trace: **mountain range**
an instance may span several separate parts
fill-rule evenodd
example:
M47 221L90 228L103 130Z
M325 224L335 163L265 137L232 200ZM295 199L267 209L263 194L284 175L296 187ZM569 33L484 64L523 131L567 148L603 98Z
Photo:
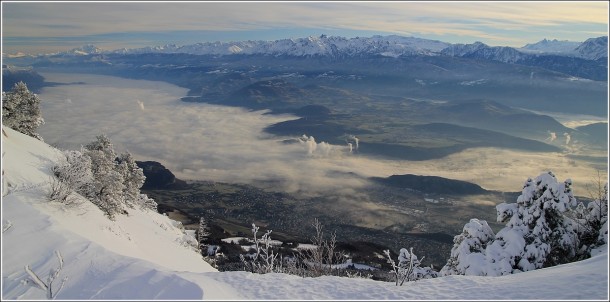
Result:
M206 42L180 46L173 44L132 49L122 49L111 51L103 51L92 45L88 45L65 52L59 54L80 54L87 53L91 54L104 53L136 54L149 53L180 53L200 55L226 55L243 54L247 55L262 54L276 56L329 56L336 57L370 55L377 55L393 57L404 55L435 55L451 44L439 41L410 37L404 37L395 35L351 38L321 35L317 37L313 36L291 39L283 39L272 41L264 41L260 40L254 41L220 42Z
M421 56L444 56L493 61L543 68L577 77L599 81L606 81L608 76L608 36L587 39L583 42L562 41L545 39L519 48L503 46L490 46L480 42L468 44L455 44L434 40L412 37L405 37L396 35L348 38L336 36L319 35L301 38L283 39L271 41L253 40L229 42L205 42L180 46L172 44L129 49L103 50L91 44L63 52L37 56L37 58L48 57L111 55L165 54L208 55L219 57L242 55L259 55L276 57L325 58L333 59L383 57L392 58ZM4 54L5 58L23 57L23 53L19 55Z
M476 56L487 59L513 63L528 57L551 55L578 58L588 60L600 60L608 57L608 36L587 39L583 42L551 40L544 39L538 42L529 44L519 48L503 46L489 46L481 42L477 42L469 44L453 44L436 40L400 36L396 35L348 38L336 36L319 35L300 38L282 39L270 41L256 40L225 42L204 42L187 45L168 44L161 46L149 46L140 48L109 50L102 50L91 43L71 50L47 55L45 56L60 55L124 54L165 53L178 53L200 55L237 55L305 56L354 57L373 55L391 57L422 55ZM17 54L3 54L9 58L26 56L22 53Z
M590 60L597 60L608 57L608 36L593 38L581 42L550 40L544 39L536 43L526 45L520 48L501 46L489 46L480 42L469 44L453 44L440 41L413 37L405 37L396 35L348 38L335 36L321 35L290 39L282 39L271 41L254 40L230 42L206 42L180 46L173 44L130 49L122 49L107 51L98 48L90 44L64 52L57 53L63 55L109 54L111 53L128 54L157 53L179 53L201 55L228 55L243 54L247 55L258 54L277 56L317 56L348 57L374 55L392 57L416 55L437 55L470 56L476 53L483 58L490 58L504 62L515 62L528 56L554 55L572 57Z
M392 57L414 55L445 55L456 52L452 55L464 56L485 49L483 56L493 54L498 61L507 62L514 61L519 58L535 55L558 55L574 57L590 60L597 60L608 56L608 36L588 39L582 43L578 42L551 40L544 39L536 43L526 45L520 48L501 46L489 46L480 42L469 44L453 44L440 41L411 37L405 37L394 35L350 38L322 35L317 37L313 36L303 38L285 39L269 41L206 42L180 46L172 44L129 49L125 48L111 51L105 51L90 44L59 54L90 54L113 53L130 54L153 53L181 53L201 55L263 54L277 56L329 56L336 57L374 55Z

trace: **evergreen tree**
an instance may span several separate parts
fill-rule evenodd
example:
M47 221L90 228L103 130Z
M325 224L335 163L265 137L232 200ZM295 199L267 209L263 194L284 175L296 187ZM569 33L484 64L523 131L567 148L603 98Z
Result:
M207 245L205 242L211 234L208 230L208 226L206 221L204 217L202 216L201 215L199 222L199 226L197 232L197 238L198 244L202 252L207 255Z
M599 188L598 196L595 196L593 200L585 207L583 203L579 203L578 206L574 212L575 219L578 223L578 230L581 246L580 253L582 258L586 258L590 257L591 249L607 243L607 234L608 230L607 226L608 216L608 184L606 183L603 188ZM600 183L598 187L602 187Z
M454 237L454 245L451 251L451 255L446 264L439 273L444 276L451 275L486 275L486 265L485 250L489 242L493 241L495 235L485 220L472 219L465 225L461 234Z
M590 257L591 249L607 243L608 226L607 183L602 189L599 183L599 196L586 206L577 202L572 193L570 178L560 184L552 172L547 172L526 181L521 194L515 203L501 203L496 206L498 222L507 223L495 236L486 222L473 219L465 225L462 233L454 238L454 246L451 252L451 256L441 271L442 275L462 274L499 276L563 264Z
M9 93L2 93L2 121L4 125L29 136L42 140L42 137L36 133L38 127L44 123L40 110L40 100L37 95L29 91L25 83L21 82L17 82Z
M144 200L140 198L140 189L144 183L146 177L144 175L142 169L138 167L133 157L128 151L120 155L117 159L117 165L119 173L122 175L124 182L123 199L126 205L132 208L136 205L143 207Z
M92 187L89 196L93 203L97 205L110 219L114 219L115 215L124 212L124 206L123 193L125 190L124 179L116 161L116 155L112 144L106 135L98 135L96 140L85 146L86 154L91 158L92 166L92 172L94 179Z
M77 201L71 193L76 192L84 196L88 196L93 184L93 176L91 168L91 160L89 156L79 151L70 150L64 152L64 158L59 160L57 165L53 166L52 171L56 178L52 178L50 184L50 190L47 196L49 200L59 202L70 205Z
M118 156L116 154L113 145L107 136L103 135L98 135L95 140L84 147L83 155L90 157L93 180L86 195L95 204L107 214L110 219L114 219L116 214L127 213L125 207L134 208L136 205L143 209L157 210L157 203L146 195L141 193L140 189L144 183L145 179L142 169L137 166L136 162L130 153L126 152Z
M493 242L487 246L485 253L488 265L488 275L503 275L523 271L527 271L574 261L577 254L578 238L573 226L573 221L562 213L577 205L571 190L571 180L567 180L562 183L558 183L553 172L548 172L540 175L533 180L531 178L527 180L516 204L508 204L502 203L497 206L499 222L508 221L505 227L497 233Z
M599 198L589 203L587 207L588 213L587 220L593 230L596 230L598 234L597 241L594 245L599 246L608 243L607 237L608 233L608 228L607 224L608 220L608 183L604 184L603 194Z
M77 192L85 196L90 192L93 181L92 166L91 158L82 151L70 150L64 152L65 160L63 160L57 165L53 167L54 174L72 190Z

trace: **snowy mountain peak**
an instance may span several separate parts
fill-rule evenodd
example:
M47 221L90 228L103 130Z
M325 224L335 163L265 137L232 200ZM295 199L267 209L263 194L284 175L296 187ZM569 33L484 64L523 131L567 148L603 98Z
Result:
M104 51L101 49L96 47L95 45L91 44L86 44L86 45L76 48L73 49L65 53L67 54L84 55L96 54L100 54Z
M530 44L527 44L518 50L542 53L568 53L573 52L575 48L581 44L580 42L576 42L565 40L561 41L556 39L551 40L545 39L538 42Z
M587 59L594 60L600 59L608 56L608 36L603 36L596 38L591 38L587 40L581 44L574 50L577 56Z

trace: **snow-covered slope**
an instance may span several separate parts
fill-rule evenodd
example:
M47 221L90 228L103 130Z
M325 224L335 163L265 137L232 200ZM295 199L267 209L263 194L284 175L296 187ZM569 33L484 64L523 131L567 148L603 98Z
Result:
M580 45L575 49L576 56L587 59L594 60L604 58L608 58L608 36L603 36L601 37L588 39Z
M45 299L45 292L23 282L27 277L23 266L30 265L33 271L46 279L49 270L59 265L54 251L60 251L65 263L60 277L69 277L64 287L57 299L185 299L218 298L215 294L222 293L224 297L239 298L222 286L214 286L215 282L197 274L216 271L193 250L183 244L183 232L167 217L147 210L129 209L129 216L119 215L115 222L108 220L97 207L86 201L79 205L70 207L48 202L44 196L49 189L50 168L61 153L42 142L4 127L7 137L3 136L3 168L9 193L2 198L2 226L12 226L2 234L2 299ZM181 273L190 272L189 276Z
M514 63L523 59L528 55L511 47L502 47L498 46L494 47L489 46L481 42L476 42L472 44L454 44L442 50L441 54L449 56L471 58L498 61L506 63Z
M480 42L476 42L471 44L454 44L442 50L441 55L479 60L496 61L511 64L516 64L546 69L551 71L563 73L571 76L599 81L607 81L607 62L599 60L607 57L607 36L595 39L590 39L584 42L574 49L566 51L569 47L566 41L542 41L535 44L529 44L524 48L517 48L496 46L492 47Z
M535 43L527 44L518 50L525 52L540 53L565 54L569 55L573 53L575 48L582 44L581 42L577 42L565 40L559 41L561 40L554 39L552 40L544 39Z
M234 300L238 299L291 300L299 299L434 300L442 299L455 300L567 299L606 300L608 296L608 254L606 246L595 256L587 260L551 268L501 277L452 276L417 281L398 288L390 282L333 277L305 278L281 274L258 275L246 272L218 272L204 262L198 254L182 244L183 232L168 218L153 212L131 209L128 216L118 216L115 222L108 220L99 209L87 202L75 207L68 207L46 201L45 193L48 189L49 169L60 155L59 151L39 141L3 127L7 136L2 135L3 167L9 191L2 198L2 238L2 299L45 299L45 292L22 281L28 278L23 266L29 265L35 273L43 277L59 265L54 251L59 251L64 258L64 266L56 282L65 277L69 277L56 299L96 300L121 299L149 300L154 299L178 300L191 299Z
M547 54L559 55L576 57L589 60L597 60L601 58L608 57L608 36L602 36L595 38L590 38L583 42L579 42L551 40L544 39L536 43L526 45L518 50L526 53Z

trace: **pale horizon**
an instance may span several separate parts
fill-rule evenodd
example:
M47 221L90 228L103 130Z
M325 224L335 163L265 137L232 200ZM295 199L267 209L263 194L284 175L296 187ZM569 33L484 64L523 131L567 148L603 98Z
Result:
M324 2L151 2L147 3L117 2L2 2L2 53L47 53L70 50L90 43L104 50L164 45L168 44L185 45L203 42L258 40L273 40L323 35L340 36L348 38L392 35L409 36L452 43L471 43L479 41L489 45L519 47L545 39L582 42L587 39L608 35L608 3L599 1L545 2Z

